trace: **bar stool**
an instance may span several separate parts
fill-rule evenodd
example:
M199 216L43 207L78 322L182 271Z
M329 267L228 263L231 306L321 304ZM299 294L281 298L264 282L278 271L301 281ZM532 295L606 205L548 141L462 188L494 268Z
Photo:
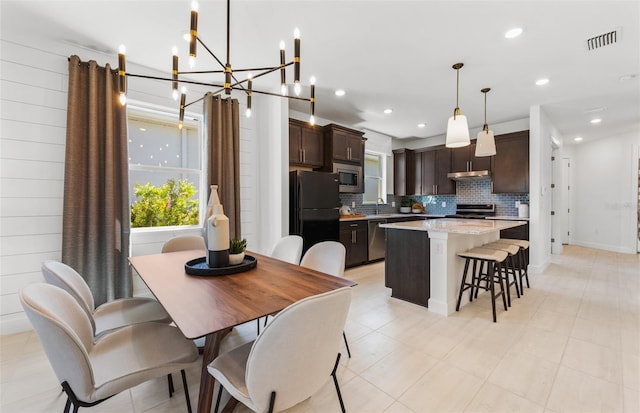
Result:
M524 291L523 278L526 280L527 288L530 288L529 280L528 275L528 259L527 252L529 248L529 241L525 240L515 239L501 238L495 242L500 243L515 245L519 247L519 251L518 266L517 266L519 274L520 295L524 295Z
M520 250L517 245L505 243L493 242L482 245L481 248L500 250L508 253L508 255L505 263L506 265L502 268L504 276L507 293L507 301L509 308L511 305L511 296L510 294L511 286L514 285L516 290L517 297L520 298L520 291L518 285L518 277L517 271L518 266L516 262L520 259L519 254ZM512 280L509 279L509 274L512 274Z
M469 302L473 302L475 288L477 290L481 288L490 292L492 305L493 322L497 321L495 298L501 295L505 312L507 309L507 305L504 288L502 281L501 268L508 255L507 252L494 249L475 248L457 254L462 258L465 258L465 265L462 277L458 300L455 311L459 311L463 292L470 288ZM471 261L473 261L472 277L470 282L467 282L468 269ZM499 292L495 292L495 284L498 283L500 288ZM484 274L482 270L486 262L487 270ZM485 286L480 285L482 281L486 281ZM478 262L480 265L477 269Z

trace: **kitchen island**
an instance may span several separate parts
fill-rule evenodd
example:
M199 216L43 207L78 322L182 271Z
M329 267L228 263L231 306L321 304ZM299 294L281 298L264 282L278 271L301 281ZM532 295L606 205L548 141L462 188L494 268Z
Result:
M447 316L455 311L457 298L464 262L457 254L472 248L497 240L500 236L500 230L511 228L526 224L525 221L444 218L431 220L389 223L379 225L387 231L385 270L385 285L393 290L391 296L428 307L430 311Z

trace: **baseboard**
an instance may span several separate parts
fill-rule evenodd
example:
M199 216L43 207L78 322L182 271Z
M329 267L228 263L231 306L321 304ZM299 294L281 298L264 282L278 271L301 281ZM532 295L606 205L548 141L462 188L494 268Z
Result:
M630 254L635 254L638 252L631 248L636 246L627 247L623 246L618 246L589 242L585 242L573 240L572 245L580 246L590 248L619 253Z
M8 335L33 330L33 328L25 313L19 313L15 314L4 315L0 317L0 335Z

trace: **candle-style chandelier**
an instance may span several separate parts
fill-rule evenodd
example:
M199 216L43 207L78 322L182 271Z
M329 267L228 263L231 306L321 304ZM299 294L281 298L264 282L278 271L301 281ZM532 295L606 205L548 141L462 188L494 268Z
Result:
M120 101L122 105L126 105L127 76L133 77L167 81L171 82L172 88L172 95L175 101L180 96L179 113L179 129L183 126L185 108L202 100L204 97L186 104L186 87L179 88L180 83L206 86L219 88L212 93L216 95L222 93L226 95L231 95L232 90L239 90L246 94L247 102L246 117L251 115L252 94L255 93L310 102L310 123L315 124L315 77L310 78L310 94L308 98L300 97L301 90L300 77L300 34L297 28L294 32L294 56L292 61L286 62L284 41L280 41L280 65L269 67L243 68L232 68L230 60L230 0L227 0L226 62L224 63L217 57L198 35L197 27L198 23L198 5L195 0L192 4L190 19L189 44L189 67L193 68L197 54L197 43L201 44L204 48L217 62L221 66L221 70L185 71L179 71L177 49L173 48L173 54L171 78L167 78L135 74L126 72L126 63L124 46L120 46L118 57L118 66ZM277 71L280 71L280 94L272 92L253 89L253 80ZM178 76L183 75L192 76L218 74L224 74L224 83L211 83L185 79ZM286 80L286 68L292 64L294 68L294 96L289 95ZM234 73L245 72L247 78L239 80Z

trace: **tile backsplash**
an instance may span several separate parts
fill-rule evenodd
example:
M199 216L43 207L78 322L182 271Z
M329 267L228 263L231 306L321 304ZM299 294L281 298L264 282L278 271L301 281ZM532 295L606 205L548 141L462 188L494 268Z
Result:
M518 216L516 201L523 203L529 203L529 194L491 194L491 180L487 180L460 181L456 182L456 195L410 196L408 197L426 205L426 213L439 215L454 214L458 203L492 203L496 205L496 216ZM354 201L356 213L374 214L377 206L369 204L362 205L362 194L340 194L341 204L351 206ZM391 213L398 212L400 203L404 197L400 197L389 194L387 198L387 204L379 206L379 213ZM390 207L393 200L396 204L395 208Z

